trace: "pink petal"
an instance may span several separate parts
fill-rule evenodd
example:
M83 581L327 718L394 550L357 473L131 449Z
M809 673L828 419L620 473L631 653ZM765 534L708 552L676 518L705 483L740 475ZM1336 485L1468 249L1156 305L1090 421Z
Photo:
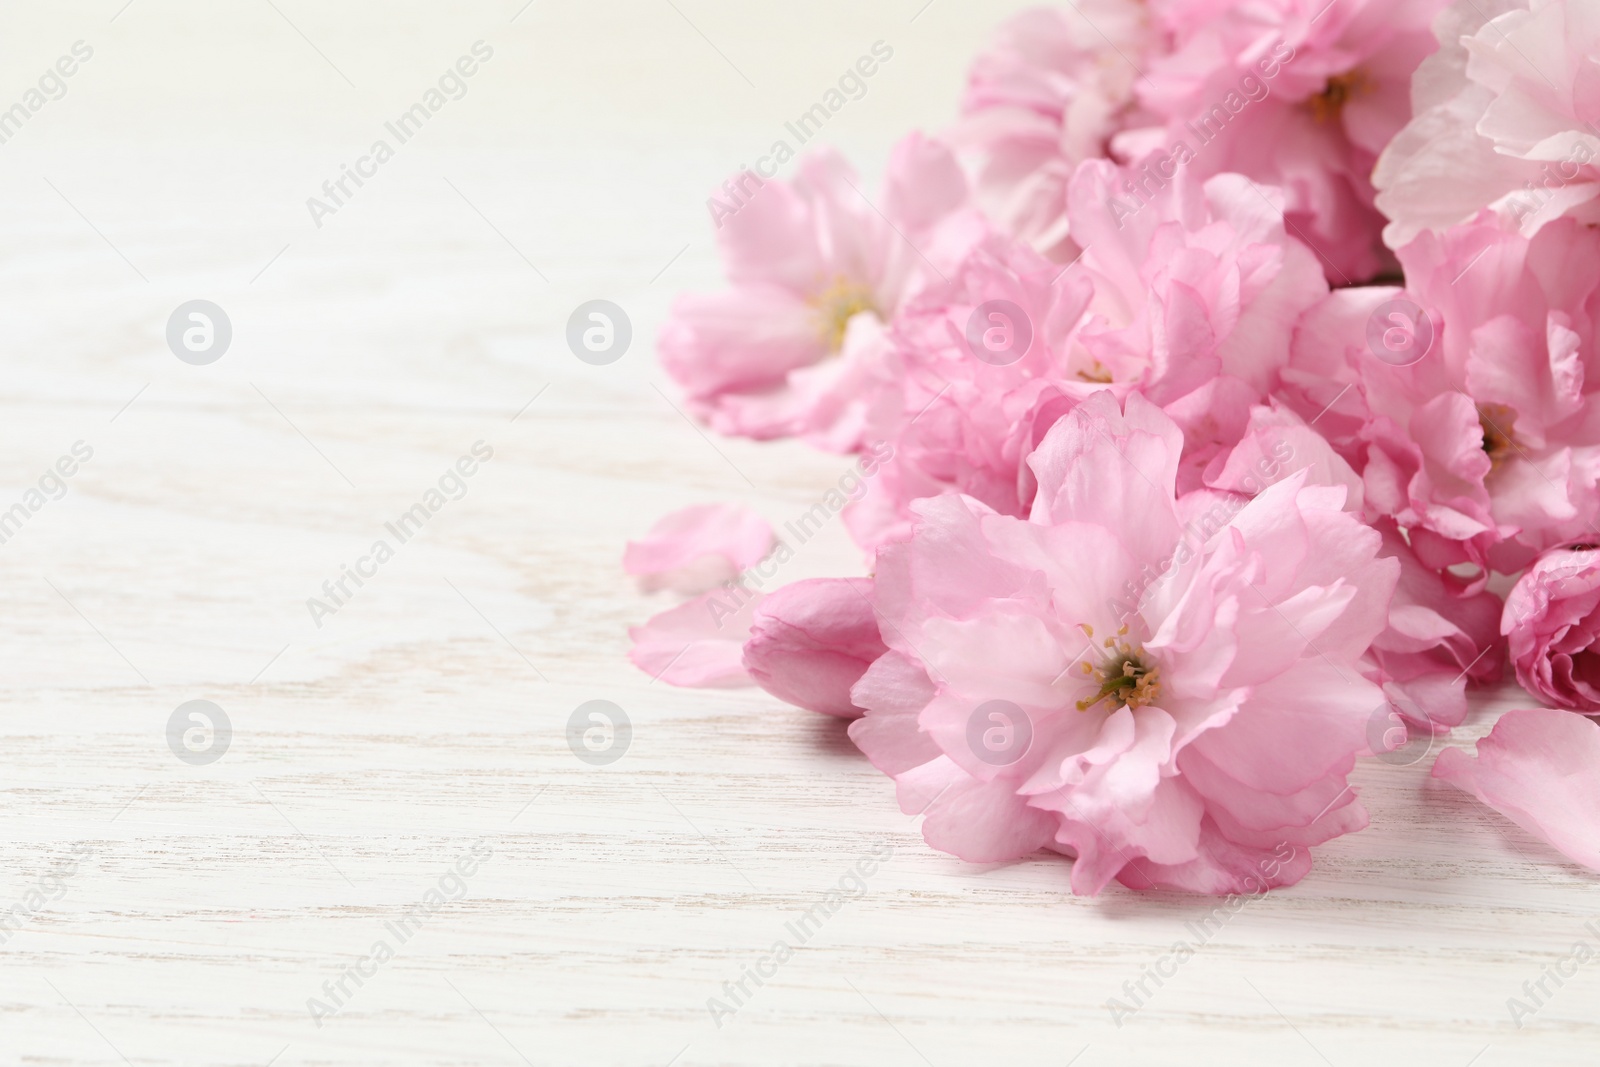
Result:
M743 663L758 685L779 698L809 710L845 718L857 718L864 711L851 700L851 689L871 664L888 650L881 639L869 598L871 579L812 579L785 586L766 598L755 614L749 641L744 646Z
M1600 872L1600 755L1600 725L1576 713L1549 709L1524 709L1507 712L1496 723L1489 735L1477 741L1477 760L1468 757L1463 749L1447 748L1437 758L1432 774L1466 791L1581 865Z
M938 141L913 133L896 145L890 160L884 197L885 209L904 226L916 230L925 229L959 208L966 202L968 194L966 179L950 149Z
M1227 839L1209 819L1202 824L1198 859L1178 865L1161 865L1142 859L1124 866L1116 874L1117 881L1133 889L1171 888L1212 895L1259 894L1268 889L1297 883L1312 868L1311 850L1285 842L1272 849L1242 845ZM1199 919L1202 928L1209 927L1216 912Z
M639 577L646 591L667 587L690 594L702 592L736 576L741 571L762 560L773 547L774 537L771 526L756 513L734 504L691 505L662 517L641 540L627 542L622 563L625 572Z
M1052 814L1032 808L1003 781L983 782L968 776L947 759L940 759L897 777L897 791L902 811L909 814L925 813L922 834L930 846L970 862L1002 862L1021 858L1048 844L1054 834L1056 819Z
M675 301L670 318L662 326L657 344L662 365L689 396L692 403L708 403L728 391L752 392L776 387L790 370L812 364L826 355L826 345L818 330L814 311L799 295L781 287L753 284L714 294L684 294Z
M898 652L888 652L873 663L852 690L851 699L856 706L866 709L867 714L851 723L848 735L876 768L890 775L897 775L940 758L941 750L919 727L918 715L934 696L934 688L924 669Z
M753 684L742 663L742 648L749 635L753 614L764 595L754 594L740 601L725 590L714 590L661 613L628 631L633 644L628 657L637 667L659 680L681 687L739 687Z

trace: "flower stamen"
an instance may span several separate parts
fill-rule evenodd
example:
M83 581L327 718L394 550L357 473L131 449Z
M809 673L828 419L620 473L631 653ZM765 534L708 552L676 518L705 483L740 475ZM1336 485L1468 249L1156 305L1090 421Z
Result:
M869 311L882 317L871 290L840 276L830 285L808 301L817 311L820 331L830 353L840 352L850 320L860 312Z
M1105 647L1114 647L1119 654L1097 668L1084 663L1084 673L1099 685L1093 696L1075 702L1078 711L1086 711L1103 701L1109 701L1111 708L1138 708L1152 704L1159 699L1161 692L1158 668L1144 662L1142 649L1136 651L1125 641L1114 646L1109 639Z
M1102 364L1097 358L1089 370L1079 369L1076 373L1078 378L1086 382L1101 384L1111 384L1114 380L1111 371Z

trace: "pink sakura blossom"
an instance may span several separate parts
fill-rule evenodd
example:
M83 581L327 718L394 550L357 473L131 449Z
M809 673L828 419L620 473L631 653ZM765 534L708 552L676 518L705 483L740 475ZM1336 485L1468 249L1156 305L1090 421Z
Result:
M852 689L852 703L867 710L849 732L874 764L894 777L903 811L925 811L924 836L935 847L979 863L1014 859L1044 847L1074 856L1072 890L1093 895L1114 878L1134 887L1169 886L1216 894L1294 883L1310 868L1309 847L1365 825L1366 815L1346 782L1383 692L1361 676L1360 657L1383 628L1399 565L1379 558L1380 537L1343 510L1343 489L1306 486L1302 473L1286 477L1248 501L1202 544L1186 538L1175 490L1183 434L1174 422L1136 392L1122 405L1103 389L1055 424L1029 461L1039 484L1028 519L998 514L971 498L952 495L921 501L911 538L880 549L872 597L886 651Z
M1209 0L1167 0L1150 4L1100 0L1065 10L1028 11L1009 22L972 69L962 120L952 138L976 158L979 198L1002 228L1064 263L1089 242L1074 229L1065 198L1074 168L1087 159L1108 158L1138 168L1127 190L1138 200L1187 169L1200 178L1231 172L1282 189L1290 231L1317 250L1330 280L1347 284L1371 279L1390 263L1378 237L1383 223L1368 176L1379 153L1411 117L1409 82L1419 63L1438 47L1428 25L1446 0L1268 0L1247 4Z
M1379 152L1410 117L1409 82L1420 61L1437 47L1428 25L1445 0L1279 0L1242 4L1211 0L1171 0L1157 5L1160 21L1172 37L1172 50L1152 58L1136 90L1145 113L1162 116L1159 125L1127 128L1113 143L1113 154L1137 162L1156 152L1155 175L1182 166L1203 176L1232 171L1283 189L1289 229L1319 252L1329 280L1346 285L1375 277L1388 262L1378 237L1382 224L1368 177Z
M1600 234L1569 219L1550 224L1530 239L1504 229L1488 216L1440 235L1425 232L1399 253L1408 280L1405 292L1379 287L1335 292L1301 321L1283 391L1363 476L1369 513L1391 517L1407 529L1411 546L1429 567L1439 570L1461 562L1512 574L1549 547L1595 536L1600 503L1600 407L1590 401L1600 383L1595 327L1600 310ZM1373 340L1388 322L1421 324L1420 338L1432 333L1432 346L1407 365L1394 365Z
M1600 872L1600 823L1594 816L1600 809L1600 724L1573 712L1545 709L1509 711L1499 718L1489 735L1476 742L1477 759L1456 748L1445 748L1436 760L1432 774L1469 793L1576 862Z
M1511 660L1518 680L1527 691L1553 706L1593 713L1600 711L1600 631L1600 550L1588 546L1574 550L1554 550L1540 557L1518 581L1507 598L1501 628L1509 639Z
M1383 151L1373 175L1379 208L1391 219L1384 236L1393 248L1405 247L1423 230L1443 231L1490 209L1526 236L1565 214L1591 224L1600 220L1600 9L1590 0L1458 0L1434 24L1441 48L1418 67L1411 91L1416 115Z
M947 281L936 285L904 311L894 327L887 366L901 398L898 410L878 423L874 431L892 441L893 454L867 486L865 497L844 513L855 541L867 550L909 532L912 500L945 492L964 492L1003 514L1024 515L1032 496L1033 478L1023 462L1053 422L1099 385L1087 383L1073 374L1070 337L1083 318L1090 291L1085 280L1062 271L1023 244L991 236L966 256Z
M1219 175L1203 181L1185 171L1150 193L1141 206L1131 207L1119 198L1134 172L1099 160L1079 167L1069 195L1073 229L1087 249L1072 270L1083 274L1094 287L1089 320L1077 337L1076 377L1136 387L1178 422L1185 434L1185 468L1179 490L1199 488L1199 470L1242 435L1250 405L1263 401L1287 360L1292 334L1302 314L1325 296L1328 289L1312 252L1285 231L1282 194L1237 175Z
M1459 725L1467 715L1467 684L1489 685L1503 675L1504 649L1499 633L1501 602L1491 591L1466 594L1420 561L1391 519L1378 519L1370 523L1383 539L1379 557L1394 559L1400 566L1399 579L1389 609L1387 624L1363 657L1363 675L1383 687L1391 709L1404 719L1427 731ZM1213 461L1206 479L1213 491L1208 499L1219 499L1237 509L1245 499L1292 472L1303 472L1307 485L1337 486L1346 490L1345 510L1359 519L1364 513L1362 480L1319 434L1287 409L1275 406L1252 408L1248 430L1232 452ZM1184 500L1185 508L1195 513L1197 493ZM1218 519L1210 514L1203 533L1215 528Z
M869 598L871 579L813 579L790 584L769 595L755 612L750 636L743 649L743 663L751 676L763 689L801 708L844 718L858 718L863 711L851 701L850 690L874 661L886 651Z
M1468 687L1498 682L1509 654L1520 683L1552 708L1511 711L1468 753L1446 748L1432 770L1585 865L1600 871L1600 725L1577 713L1600 712L1600 411L1600 29L1589 0L1231 0L1086 0L1013 18L973 68L955 141L975 170L971 189L950 149L916 135L898 145L876 202L835 154L812 155L788 182L742 176L714 212L731 289L680 300L660 336L662 359L695 414L721 432L861 454L862 466L800 524L839 513L875 562L872 576L764 585L792 551L759 516L728 504L683 509L628 546L623 565L646 588L701 594L631 629L631 660L654 679L687 686L758 685L793 705L839 718L935 847L972 862L1006 862L1046 848L1073 858L1071 889L1092 896L1113 882L1225 895L1296 883L1311 867L1310 848L1367 824L1349 778L1356 758L1388 750L1390 714L1434 734L1465 721ZM1406 287L1345 285L1386 273L1398 262ZM1490 577L1527 569L1502 605Z
M724 582L761 560L773 548L774 536L771 526L759 515L745 508L726 503L689 506L662 517L641 540L628 542L623 557L623 570L638 577L643 590L669 589L689 594L699 593Z
M988 49L973 62L963 103L963 118L951 136L956 145L971 150L977 161L977 195L986 212L1007 233L1057 261L1068 262L1079 249L1069 238L1065 191L1078 162L1107 156L1111 136L1126 125L1140 68L1157 39L1143 5L1124 0L1084 0L1069 7L1027 9L1002 25Z
M1505 644L1496 629L1502 606L1499 597L1486 589L1466 593L1421 562L1392 521L1378 520L1372 526L1383 536L1382 556L1400 562L1400 576L1390 608L1387 626L1367 652L1367 676L1382 685L1394 711L1412 724L1435 732L1462 724L1468 712L1467 686L1485 687L1497 683L1504 674Z
M1250 406L1263 400L1285 361L1299 316L1328 292L1314 255L1285 232L1278 193L1226 174L1201 183L1184 174L1153 194L1144 209L1125 217L1115 213L1116 193L1129 172L1101 159L1079 165L1068 193L1071 224L1087 245L1079 260L1063 269L1016 243L993 236L973 249L948 282L932 286L903 312L891 333L891 367L902 393L899 423L880 422L877 429L895 440L895 458L847 517L857 541L869 549L909 531L912 501L946 491L964 492L1004 515L1025 515L1033 499L1034 477L1024 460L1056 421L1086 396L1109 388L1120 397L1136 389L1163 407L1184 431L1186 443L1180 490L1199 488L1202 469L1243 434ZM1029 337L1029 346L1000 360L975 340L974 324L1005 304L1017 337Z
M824 149L803 160L793 181L745 182L746 200L718 220L719 241L732 288L719 294L680 296L658 339L662 363L686 393L690 409L721 433L764 439L798 435L828 450L849 451L858 447L876 400L874 369L883 356L883 329L898 310L981 232L982 224L969 205L965 180L947 148L914 134L898 146L890 163L885 190L875 205L867 200L853 171L836 154Z

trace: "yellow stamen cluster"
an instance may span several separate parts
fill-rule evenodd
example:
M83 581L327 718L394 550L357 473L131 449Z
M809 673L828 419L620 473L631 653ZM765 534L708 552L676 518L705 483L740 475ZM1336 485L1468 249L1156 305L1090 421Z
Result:
M881 316L870 290L840 276L830 285L808 301L817 311L820 331L831 353L836 353L841 349L849 322L854 315L867 310Z
M1097 689L1092 696L1076 702L1077 710L1086 711L1103 701L1108 701L1113 708L1125 707L1136 708L1151 705L1159 699L1161 691L1158 668L1144 664L1142 649L1135 649L1125 638L1129 628L1123 624L1116 637L1106 637L1101 646L1108 651L1108 658L1098 667L1084 661L1080 666L1086 680L1096 683ZM1088 637L1093 638L1093 628L1087 624L1078 624Z

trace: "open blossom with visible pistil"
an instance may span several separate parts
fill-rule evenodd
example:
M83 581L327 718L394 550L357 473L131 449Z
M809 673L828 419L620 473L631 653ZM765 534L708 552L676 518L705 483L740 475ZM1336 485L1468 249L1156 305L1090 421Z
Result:
M1556 220L1531 238L1506 230L1487 214L1438 236L1426 231L1400 252L1407 289L1337 290L1302 320L1284 382L1296 406L1363 475L1368 509L1406 526L1411 545L1428 566L1441 570L1458 563L1515 574L1546 549L1595 535L1600 516L1600 264L1600 233L1571 219ZM1372 322L1391 301L1403 298L1427 313L1434 337L1431 350L1409 365L1394 366L1375 356L1368 337Z
M1174 42L1170 52L1153 58L1136 88L1145 113L1164 117L1162 127L1128 129L1113 142L1113 153L1134 161L1154 152L1202 176L1231 171L1284 190L1290 230L1317 250L1328 278L1338 284L1362 283L1378 274L1388 261L1379 237L1383 219L1374 206L1369 174L1379 152L1410 117L1409 81L1419 62L1438 47L1428 25L1446 0L1270 0L1245 5L1230 0L1172 0L1157 5Z
M883 329L901 307L983 230L983 224L969 207L965 180L947 148L914 134L900 144L891 159L884 194L869 203L857 177L838 155L824 149L803 160L793 181L766 181L732 214L719 220L719 240L733 289L718 294L680 296L658 339L662 363L686 393L689 408L719 432L762 439L799 435L828 450L847 452L858 448L877 397L875 367L883 355Z
M839 719L934 847L974 863L1004 863L1047 850L1071 858L1071 891L1093 896L1111 884L1237 895L1300 881L1317 847L1368 822L1349 777L1359 756L1409 762L1413 730L1437 739L1467 721L1470 691L1515 674L1548 707L1507 712L1470 752L1446 747L1432 770L1583 864L1600 871L1600 357L1600 0L1082 0L1013 17L974 65L950 147L915 135L900 143L872 200L835 153L813 154L785 182L751 177L713 211L731 290L680 300L660 334L660 355L694 415L719 432L761 439L788 437L863 459L856 487L829 492L791 532L838 515L872 560L867 575L764 585L791 549L757 518L727 506L677 511L629 548L624 567L649 587L695 592L717 576L733 579L630 630L632 662L665 685L756 686L790 704Z
M1030 459L1039 487L1028 519L1000 515L960 495L924 500L910 540L880 548L872 596L887 651L851 690L853 703L867 711L849 732L875 765L895 777L903 811L925 811L924 836L935 847L980 863L1016 858L1045 846L1074 856L1073 891L1095 894L1114 878L1134 887L1170 886L1208 893L1239 892L1271 856L1293 853L1268 881L1291 885L1310 868L1308 847L1366 824L1346 777L1366 745L1366 725L1383 692L1360 674L1359 659L1384 626L1398 566L1378 557L1379 536L1343 510L1344 489L1306 486L1298 473L1267 488L1199 546L1184 540L1175 490L1182 436L1176 424L1136 393L1124 410L1111 392L1101 390L1056 424Z
M890 368L902 395L897 421L879 422L876 432L895 441L895 457L846 516L857 542L868 549L909 531L911 501L943 492L964 492L1003 514L1025 515L1033 499L1034 474L1024 461L1054 423L1083 398L1108 388L1121 397L1136 389L1161 406L1183 429L1186 445L1179 491L1199 488L1202 469L1243 434L1251 404L1262 402L1286 360L1297 321L1329 291L1312 253L1285 232L1279 191L1224 174L1203 182L1181 174L1133 218L1119 218L1111 211L1115 190L1129 172L1101 159L1079 165L1068 192L1073 227L1089 244L1078 261L1062 269L1021 244L994 235L975 246L947 281L931 285L901 313L891 334ZM1007 301L1015 336L1030 335L1031 345L999 361L976 344L972 323Z

